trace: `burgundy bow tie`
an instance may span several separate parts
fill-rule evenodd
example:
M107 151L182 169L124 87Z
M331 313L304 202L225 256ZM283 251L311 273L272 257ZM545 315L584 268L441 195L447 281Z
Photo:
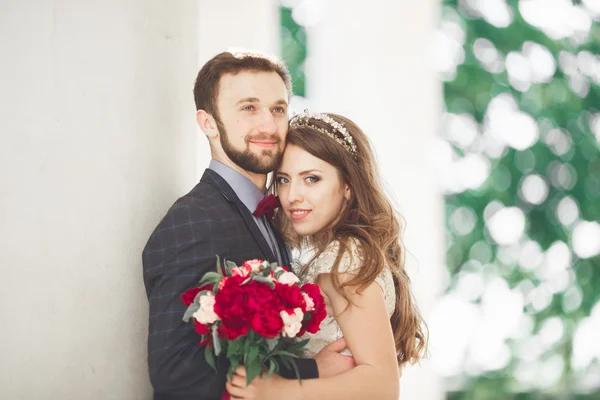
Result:
M253 213L253 215L259 218L265 215L269 218L273 218L275 209L280 206L280 202L277 196L271 194L262 199L257 206L256 210Z

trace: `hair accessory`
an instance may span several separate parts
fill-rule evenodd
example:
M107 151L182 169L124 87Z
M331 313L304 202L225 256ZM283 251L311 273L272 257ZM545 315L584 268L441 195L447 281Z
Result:
M355 157L357 157L356 145L353 138L347 130L342 122L338 122L327 114L315 113L310 113L306 108L303 113L294 115L290 121L290 127L303 126L309 127L327 135L328 136L333 139L341 145ZM311 119L321 120L332 128L333 132L310 123ZM336 135L336 130L340 135Z

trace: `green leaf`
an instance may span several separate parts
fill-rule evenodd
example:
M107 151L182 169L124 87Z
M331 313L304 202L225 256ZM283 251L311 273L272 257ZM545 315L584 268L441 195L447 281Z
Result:
M269 338L265 340L268 347L269 351L273 351L273 350L277 349L277 348L281 342L281 341L278 340L278 338Z
M290 359L290 362L297 377L299 382L302 383L302 381L298 368L294 359Z
M217 273L219 273L222 277L223 275L223 271L221 267L221 263L219 255L216 255L216 269Z
M282 363L283 363L286 368L291 369L292 369L291 363L290 359L286 359L288 358L281 357L280 359Z
M286 348L285 347L285 351L292 352L294 352L304 347L309 341L309 339L307 339L297 342Z
M202 278L198 286L202 286L207 284L214 285L218 284L221 279L222 279L222 275L216 272L207 272Z
M250 346L249 352L247 354L246 363L248 364L252 364L256 359L258 355L259 347L257 344L253 344L255 345Z
M243 341L242 343L243 338L239 338L237 339L229 342L229 345L227 349L227 353L226 354L227 358L231 358L231 357L240 353L243 348Z
M277 272L274 275L275 279L279 279L280 276L286 272L285 270L281 270Z
M285 356L293 358L299 358L299 356L297 355L284 350L277 350L268 354L267 358L269 358L277 356L285 357Z
M262 367L261 363L257 360L256 359L252 362L247 364L246 367L247 381L247 385L251 385L250 384L254 379L260 375L262 371Z
M185 313L184 314L183 318L182 318L184 322L189 322L190 318L192 318L192 315L199 309L200 305L196 302L194 301L193 303L189 305Z
M278 365L274 359L269 359L269 367L267 375L267 379L268 378L275 372L279 370Z
M275 283L271 281L268 277L264 277L260 275L254 275L253 278L253 280L269 285L270 288L273 289L275 288Z
M220 339L217 330L218 327L217 324L213 324L212 327L212 336L215 353L218 357L220 355L222 347L221 346Z
M215 357L212 350L211 346L206 346L205 351L205 358L208 364L216 371L217 371L215 360Z
M229 260L225 260L225 264L228 276L229 275L230 275L233 268L237 267L237 265L233 262Z
M233 376L233 374L240 364L240 360L239 357L235 356L234 356L230 358L230 367L228 373L229 379L231 380Z

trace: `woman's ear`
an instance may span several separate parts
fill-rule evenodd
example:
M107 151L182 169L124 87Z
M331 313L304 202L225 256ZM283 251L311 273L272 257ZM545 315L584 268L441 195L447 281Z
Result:
M349 185L347 184L345 184L344 196L346 200L350 200L351 196L351 190Z
M218 137L219 133L216 122L212 115L201 109L197 111L196 117L197 123L201 130L210 138L214 138Z

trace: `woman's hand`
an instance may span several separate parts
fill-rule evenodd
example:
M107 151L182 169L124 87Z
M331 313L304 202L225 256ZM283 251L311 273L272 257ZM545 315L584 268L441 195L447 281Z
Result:
M266 376L260 376L254 379L249 386L246 383L246 371L243 366L239 366L234 373L231 381L228 380L226 384L226 389L233 398L237 398L249 400L274 400L281 399L282 394L280 386L285 380L276 374L272 374L268 379Z

